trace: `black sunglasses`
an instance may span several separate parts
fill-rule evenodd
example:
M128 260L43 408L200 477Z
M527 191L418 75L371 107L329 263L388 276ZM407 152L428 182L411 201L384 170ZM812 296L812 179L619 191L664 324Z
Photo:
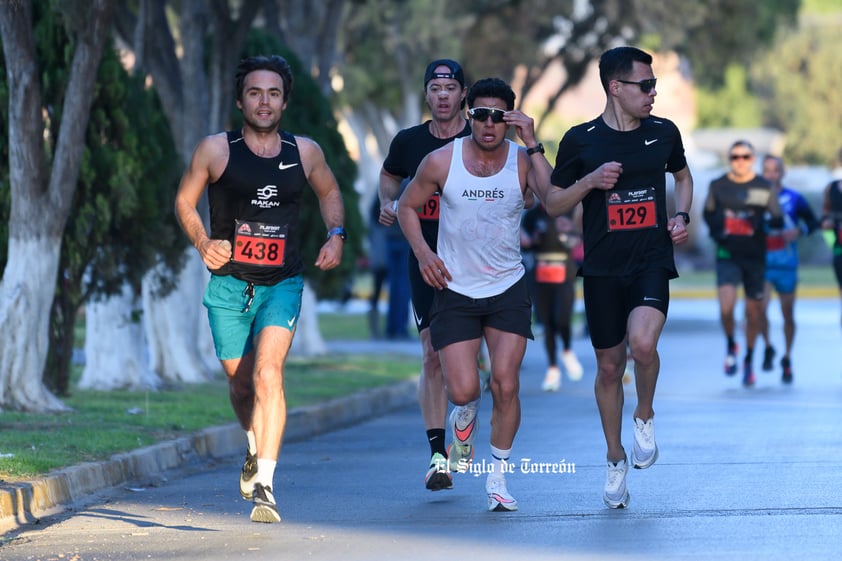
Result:
M469 115L475 120L483 122L487 120L489 116L490 116L493 123L501 123L506 112L502 109L482 107L475 107L468 110Z
M740 159L747 160L751 159L754 156L751 154L731 154L729 157L732 161Z
M636 81L616 80L621 83L638 85L642 93L649 93L655 88L657 79L653 78L651 79L647 79L635 82Z

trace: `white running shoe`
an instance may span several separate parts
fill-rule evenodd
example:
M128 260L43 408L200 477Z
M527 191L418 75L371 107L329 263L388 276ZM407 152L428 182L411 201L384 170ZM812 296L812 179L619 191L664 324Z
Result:
M486 490L488 498L488 510L494 512L499 512L516 511L518 508L518 502L509 493L506 486L505 477L500 474L489 474L486 483Z
M550 366L547 370L541 387L544 392L555 392L559 390L561 385L561 370L556 366Z
M572 350L567 350L562 353L561 359L570 380L575 381L581 380L583 376L583 369L575 354Z
M451 412L449 422L453 439L448 449L448 458L450 470L456 472L463 473L466 468L466 464L470 462L474 455L474 450L472 445L477 433L477 412L476 407L455 406Z
M629 505L630 496L626 484L626 475L628 471L628 465L626 459L615 462L607 461L606 479L604 489L603 501L606 506L614 509L625 508Z
M634 373L634 360L631 358L627 358L626 364L622 380L623 384L626 385L630 384L632 381Z
M632 451L632 463L634 468L639 469L644 469L650 467L658 459L659 453L655 438L653 419L651 418L645 422L638 418L634 418L634 441Z
M259 483L255 483L253 493L253 508L249 518L254 522L271 523L276 523L282 521L270 486L264 486Z

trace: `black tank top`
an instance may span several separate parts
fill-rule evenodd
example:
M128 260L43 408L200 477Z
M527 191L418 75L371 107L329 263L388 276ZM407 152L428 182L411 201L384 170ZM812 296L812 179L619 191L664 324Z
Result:
M239 279L259 285L273 285L287 278L300 274L304 270L300 252L300 219L302 194L307 183L295 137L281 130L282 148L278 155L271 158L258 157L249 149L240 131L228 131L229 155L227 166L219 179L208 188L212 239L229 239L234 249L235 259L212 273L220 275L232 275ZM261 264L242 262L250 259ZM265 230L267 238L259 238Z

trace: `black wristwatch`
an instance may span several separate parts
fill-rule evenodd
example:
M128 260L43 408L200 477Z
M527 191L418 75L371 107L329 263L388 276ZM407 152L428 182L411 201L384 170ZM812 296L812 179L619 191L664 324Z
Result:
M344 227L336 227L329 230L327 236L328 239L335 235L339 235L343 242L347 240L347 233Z
M685 226L690 224L690 215L686 212L676 212L674 216L675 217L679 217L679 216L683 218L685 225Z
M526 153L531 156L532 154L536 153L540 153L544 154L545 150L542 143L538 143L535 147L529 148L527 148Z

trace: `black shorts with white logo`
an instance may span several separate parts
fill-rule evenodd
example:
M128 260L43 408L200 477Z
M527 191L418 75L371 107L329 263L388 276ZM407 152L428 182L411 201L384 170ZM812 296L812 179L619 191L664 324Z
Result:
M640 305L659 309L666 317L669 305L669 280L672 273L665 269L653 269L631 276L618 276L608 277L586 276L583 280L583 291L586 315L591 342L595 349L607 349L622 343L626 336L628 319L632 310Z
M432 347L438 351L450 344L480 338L483 334L483 329L487 327L533 339L531 328L532 305L525 277L523 277L501 294L485 298L474 299L447 289L436 292L432 308L430 330Z

